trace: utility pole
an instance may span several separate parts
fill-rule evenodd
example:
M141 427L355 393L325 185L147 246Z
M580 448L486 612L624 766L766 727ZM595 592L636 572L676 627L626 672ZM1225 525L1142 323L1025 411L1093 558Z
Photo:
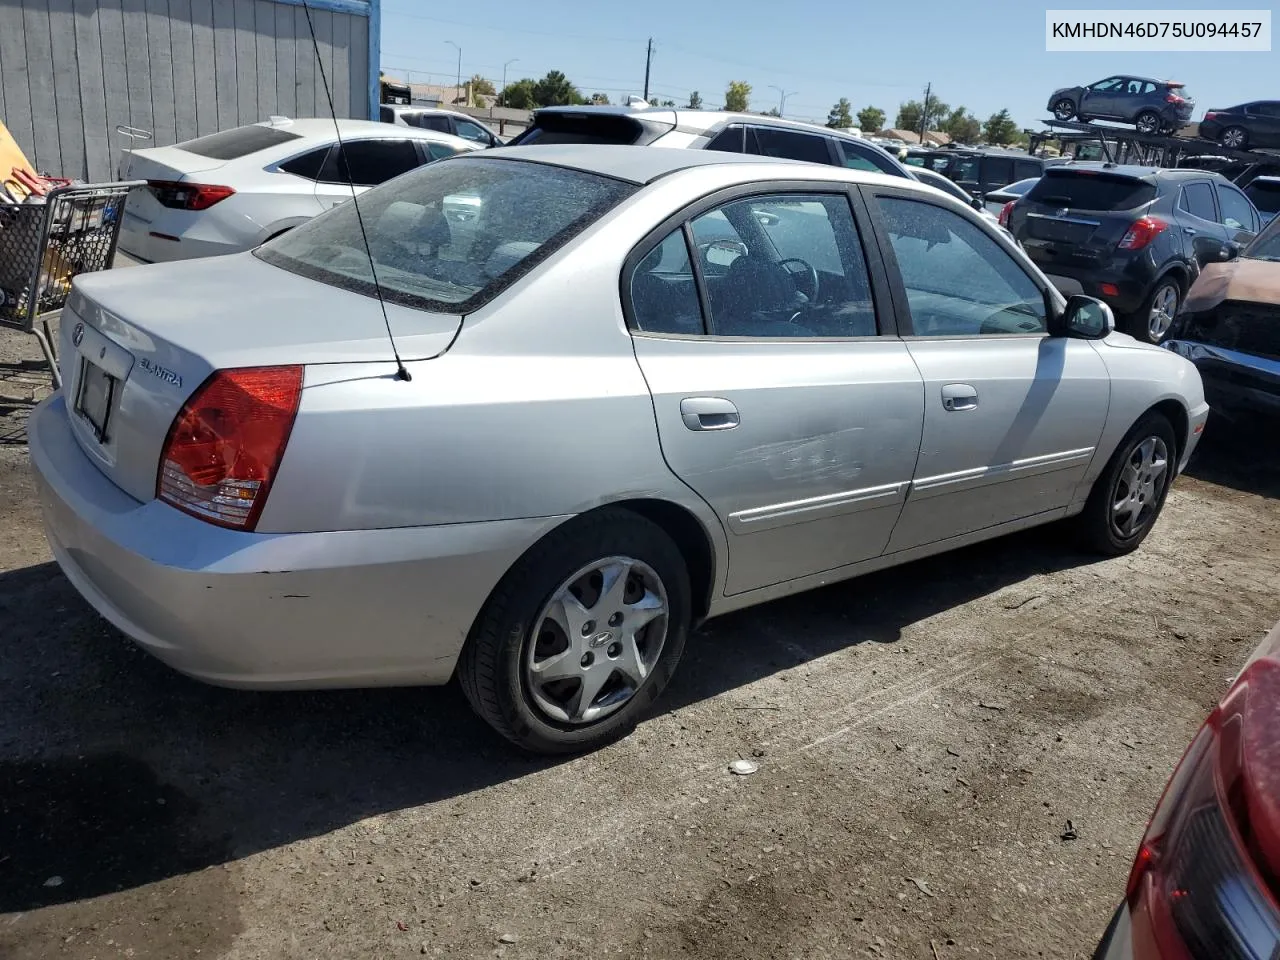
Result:
M925 144L925 133L927 132L930 108L931 88L931 82L929 82L926 87L924 102L921 115L921 122L919 134L921 145Z
M796 94L796 91L786 91L781 87L770 85L770 88L778 91L780 95L779 114L779 118L785 115L785 102L788 97Z
M458 50L457 73L456 85L460 96L462 92L461 71L462 49L460 45L450 40L446 40L445 43L453 46ZM468 106L470 105L468 101Z
M647 48L643 99L648 103L649 95L651 62L653 49L653 40L649 37Z
M511 63L517 62L519 58L514 58L505 62L503 68L503 75L502 88L499 94L503 96L504 106L505 104L505 90L507 83L507 69Z

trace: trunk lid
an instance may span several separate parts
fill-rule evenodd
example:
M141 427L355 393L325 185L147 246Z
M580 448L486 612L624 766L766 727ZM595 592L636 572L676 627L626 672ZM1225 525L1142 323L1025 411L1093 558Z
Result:
M1092 267L1111 259L1132 222L1141 217L1156 197L1156 187L1144 177L1081 169L1063 170L1049 169L1012 211L1011 230L1033 259L1041 264Z
M123 153L118 171L121 179L157 181L206 180L196 174L209 174L224 166L228 161L189 153L176 145ZM149 225L162 215L166 210L149 187L138 187L130 192L125 209L126 223Z
M160 453L173 420L183 404L214 370L232 367L391 361L392 352L377 300L298 276L246 254L100 272L76 278L61 322L61 370L72 429L82 449L107 477L138 501L154 498ZM405 361L437 357L453 341L462 317L387 304L387 315Z

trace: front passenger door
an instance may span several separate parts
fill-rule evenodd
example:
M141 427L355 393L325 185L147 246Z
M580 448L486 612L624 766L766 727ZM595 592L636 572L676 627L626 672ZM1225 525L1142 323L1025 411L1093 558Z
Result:
M1031 518L1048 519L1068 505L1095 452L1108 409L1110 384L1106 367L1091 342L1048 335L1048 305L1043 288L1009 251L969 217L926 200L885 190L864 188L872 196L886 246L892 251L890 271L899 302L899 322L911 355L923 375L925 392L924 432L912 487L888 549L892 553Z

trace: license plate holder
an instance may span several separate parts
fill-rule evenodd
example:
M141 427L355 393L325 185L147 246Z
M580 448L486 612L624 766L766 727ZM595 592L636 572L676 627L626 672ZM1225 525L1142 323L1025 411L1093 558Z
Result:
M75 405L75 412L88 423L100 445L108 441L108 423L118 380L85 358L81 358L81 367Z

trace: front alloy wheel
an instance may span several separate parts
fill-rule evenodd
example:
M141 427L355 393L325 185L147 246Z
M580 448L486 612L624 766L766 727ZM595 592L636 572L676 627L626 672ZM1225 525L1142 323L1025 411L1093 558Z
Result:
M1122 540L1130 539L1151 523L1158 511L1169 465L1169 451L1164 438L1152 435L1142 440L1132 448L1124 465L1117 475L1111 497L1111 521L1114 533Z
M1056 102L1053 108L1053 112L1056 119L1060 121L1069 121L1074 116L1076 111L1075 105L1069 98L1063 98Z

